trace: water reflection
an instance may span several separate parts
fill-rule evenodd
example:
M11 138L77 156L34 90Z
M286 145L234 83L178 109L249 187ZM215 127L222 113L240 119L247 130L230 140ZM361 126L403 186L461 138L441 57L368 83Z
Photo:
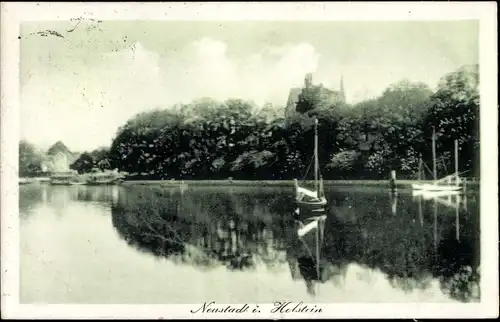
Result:
M287 195L280 193L275 195L254 193L254 194L241 193L222 194L208 191L196 194L184 193L181 198L180 192L170 189L147 188L120 191L118 203L112 207L112 223L127 242L141 250L150 251L159 256L174 256L176 260L204 267L213 267L220 264L234 270L240 270L254 266L256 261L261 261L270 266L284 260L285 243L283 239L287 218L277 211L284 208L279 205Z
M101 187L40 185L21 187L20 209L22 218L28 219L36 208L49 207L60 216L65 216L72 203L90 204L103 210L102 214L111 213L111 222L118 236L134 249L174 263L187 265L208 273L220 269L247 274L260 271L262 267L276 275L276 284L286 267L286 275L290 282L302 284L303 292L318 297L323 295L326 300L337 289L364 287L358 295L371 288L371 292L378 292L381 285L376 280L381 276L396 290L410 293L433 288L436 283L451 298L461 301L477 301L479 297L479 213L477 196L432 198L401 193L388 195L386 191L331 188L329 195L330 206L322 213L309 214L302 210L297 217L291 189L201 188L180 189L144 186L117 186ZM356 280L363 281L363 286L356 286ZM251 285L239 285L245 289Z
M448 194L444 195L427 197L422 196L421 199L428 199L432 204L435 220L434 227L436 254L431 270L435 276L439 277L442 283L442 289L453 297L462 301L466 301L479 298L479 248L476 246L479 242L478 235L472 236L465 231L466 235L462 233L464 227L461 223L462 212L467 213L467 201L469 196L458 194ZM447 215L446 222L438 222L438 217L441 213ZM445 225L446 229L439 229L440 225Z
M456 299L466 301L479 297L470 290L477 281L474 276L478 276L478 244L477 235L478 219L461 209L457 216L450 217L451 210L445 207L437 210L438 201L417 200L419 206L415 208L415 200L394 195L366 194L362 196L346 193L331 194L332 206L327 211L320 233L319 246L322 260L318 261L309 253L316 248L297 237L297 223L291 211L282 209L289 201L284 193L266 194L233 192L229 194L206 191L202 193L177 193L173 190L135 189L133 193L121 191L119 201L113 208L113 223L122 236L132 245L160 256L176 256L175 260L186 262L204 268L222 265L234 270L252 269L259 261L270 267L287 262L293 279L303 278L310 294L315 294L313 285L315 281L324 282L333 279L339 283L349 263L355 263L384 272L393 286L408 291L427 288L436 277L440 280L443 289ZM463 231L460 241L450 239L450 232L457 232L450 218L458 218L464 216ZM464 272L473 272L464 282ZM316 269L322 272L319 279L315 274ZM458 287L457 273L462 286Z

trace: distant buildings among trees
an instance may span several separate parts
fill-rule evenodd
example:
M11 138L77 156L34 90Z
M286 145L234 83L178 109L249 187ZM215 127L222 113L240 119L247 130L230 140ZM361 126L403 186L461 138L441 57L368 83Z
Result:
M50 147L41 165L42 172L58 173L70 171L70 165L79 157L79 153L74 153L69 150L63 142L59 141Z
M322 107L326 108L346 103L344 85L342 75L340 79L340 90L333 90L325 87L321 84L317 85L313 85L312 74L308 73L305 77L304 82L304 87L300 88L291 88L289 94L285 111L285 117L290 118L298 113L302 113Z
M62 141L58 141L45 152L38 149L33 145L23 140L19 145L19 176L34 176L42 174L48 174L68 172L70 171L70 165L76 160L77 160L80 154L71 152Z

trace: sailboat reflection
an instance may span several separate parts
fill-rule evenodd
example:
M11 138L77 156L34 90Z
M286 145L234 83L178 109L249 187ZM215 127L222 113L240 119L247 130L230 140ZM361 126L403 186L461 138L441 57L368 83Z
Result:
M388 193L390 194L389 195L391 204L391 211L392 215L396 215L397 213L398 194L397 191L392 191Z
M318 291L318 283L324 280L322 276L323 270L325 266L321 259L320 254L323 244L324 236L325 222L327 217L325 212L321 212L314 216L309 217L303 220L295 220L291 228L292 232L291 241L287 250L287 261L289 265L293 279L300 279L301 276L305 281L308 293L314 296ZM301 211L297 208L296 214Z
M418 194L418 205L419 215L421 223L423 223L422 204L422 200L428 200L432 201L433 207L433 215L434 237L434 245L437 249L438 222L437 224L438 210L438 206L440 205L450 209L455 209L455 236L457 241L461 240L460 239L460 208L467 209L467 195L463 195L459 193L451 192L446 193Z

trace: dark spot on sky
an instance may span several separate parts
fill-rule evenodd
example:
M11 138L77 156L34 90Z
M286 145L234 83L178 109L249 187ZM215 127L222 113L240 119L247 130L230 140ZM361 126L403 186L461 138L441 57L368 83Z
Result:
M21 36L18 36L19 41L21 38Z

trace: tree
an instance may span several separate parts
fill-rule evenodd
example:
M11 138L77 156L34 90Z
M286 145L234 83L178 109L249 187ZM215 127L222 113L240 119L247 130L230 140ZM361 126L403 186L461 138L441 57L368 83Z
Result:
M406 79L389 86L379 98L369 100L358 103L354 108L354 113L349 113L348 122L341 122L342 127L341 135L349 145L345 148L352 148L357 144L357 149L361 151L366 162L363 168L370 176L379 177L394 169L403 174L410 176L418 169L418 157L423 148L423 134L420 121L427 112L429 107L429 99L432 92L425 84L408 82Z
M402 123L411 124L422 118L426 114L429 107L429 100L432 94L432 92L426 84L420 83L413 83L407 80L403 80L389 86L378 100L378 104L382 110L386 113L388 117L395 121L399 121Z
M356 169L356 164L359 160L361 153L353 150L341 150L341 151L332 155L330 161L326 166L327 170L329 170L334 173L348 174L352 172L352 171Z
M236 159L232 164L231 171L240 171L246 174L246 177L254 178L256 175L258 176L264 167L268 166L269 162L273 162L275 155L271 152L266 150L264 151L259 151L254 150L245 152Z
M259 109L256 115L257 119L258 119L264 122L269 123L284 116L284 107L276 107L269 103L265 103L261 109Z
M106 148L100 148L91 152L90 155L92 157L94 166L98 168L102 171L106 170L110 170L112 168L109 156L109 150Z
M315 109L319 109L325 106L326 102L322 96L322 92L323 88L321 86L317 86L311 85L311 86L303 88L299 96L296 107L296 111L303 114Z
M431 98L430 109L425 121L425 135L430 139L432 128L436 130L438 149L442 153L447 151L452 152L454 148L454 140L458 140L459 148L459 161L460 171L474 170L476 176L480 175L479 174L479 71L478 65L460 67L457 71L448 74L443 77L440 82L437 91ZM448 164L452 164L453 160L448 160Z
M38 172L42 170L41 167L43 157L41 153L36 149L34 145L22 139L19 144L19 176L28 176L33 175Z
M87 173L91 171L94 167L94 160L90 154L86 152L85 152L80 155L80 156L74 163L70 165L70 168L77 171L81 174L82 173Z
M296 108L299 113L284 119L275 114L271 105L267 104L258 113L254 102L235 99L220 102L207 98L176 106L171 109L155 110L137 115L120 128L108 151L102 150L91 152L95 164L102 169L116 168L142 178L161 179L169 178L214 179L223 179L231 176L255 179L282 179L301 178L312 158L314 137L314 119L318 118L319 152L320 166L325 177L360 178L386 178L390 170L398 170L398 176L412 178L418 169L420 154L424 159L429 158L430 129L436 126L438 133L438 153L442 156L453 151L453 138L457 137L460 141L461 168L471 167L472 159L468 160L469 156L476 154L475 164L478 164L479 143L477 131L478 112L477 73L470 69L464 69L446 76L435 94L424 84L403 80L388 87L380 97L367 100L352 106L336 101L335 94L320 86L313 86L309 76L299 96Z

